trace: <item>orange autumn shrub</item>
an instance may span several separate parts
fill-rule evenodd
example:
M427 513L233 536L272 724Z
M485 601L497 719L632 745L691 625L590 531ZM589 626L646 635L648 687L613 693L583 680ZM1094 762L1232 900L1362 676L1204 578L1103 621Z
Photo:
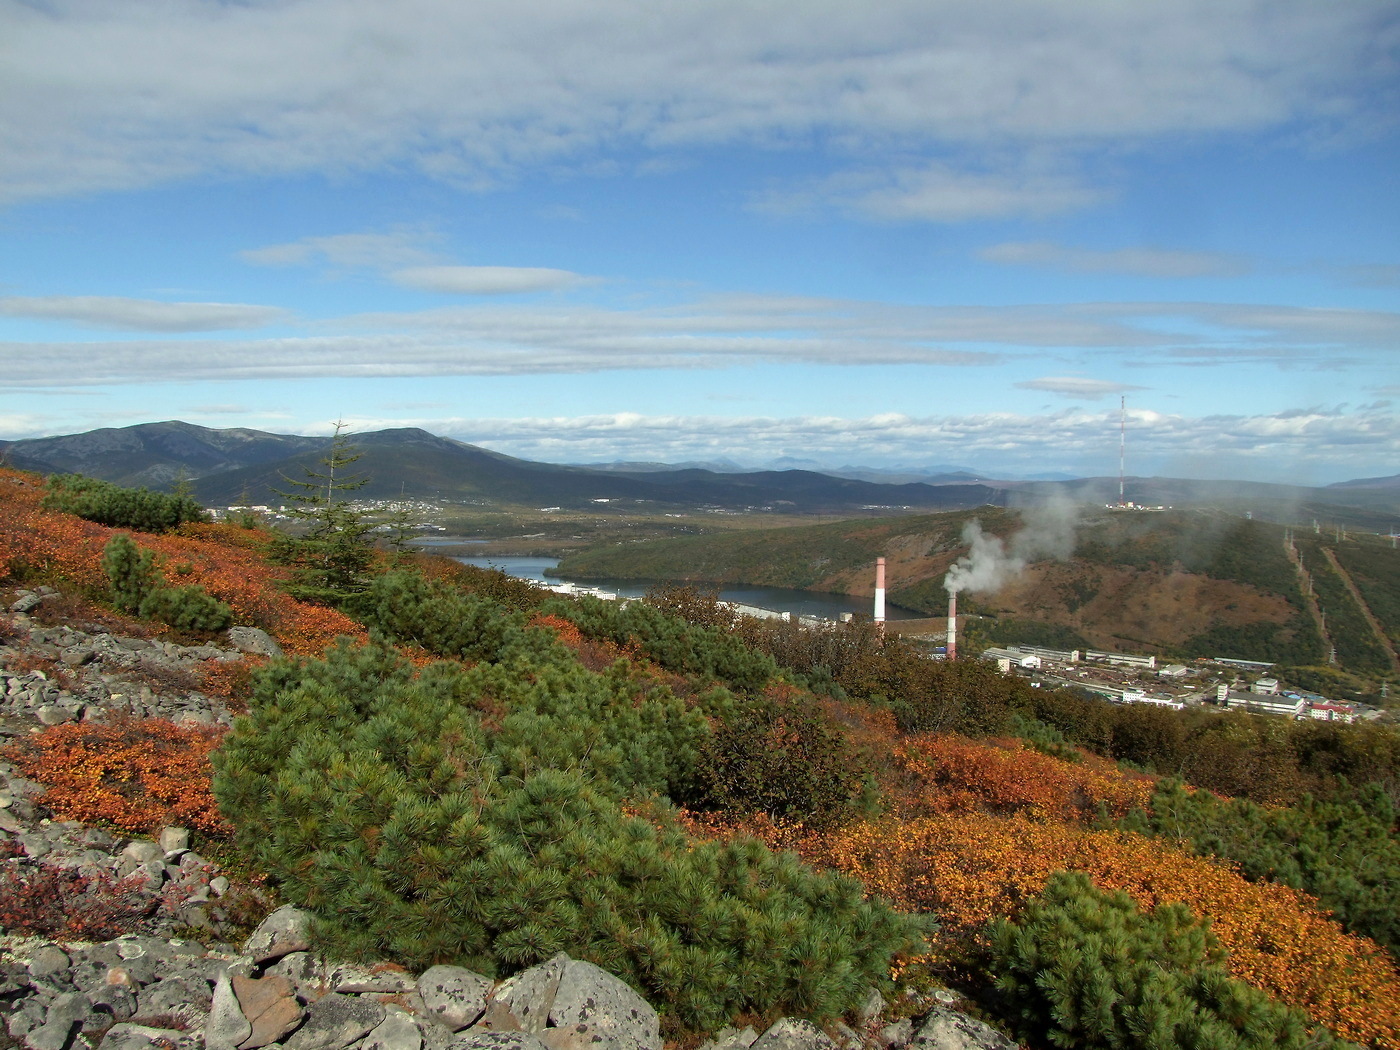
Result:
M106 722L70 723L54 726L11 745L6 754L26 777L45 785L47 791L37 800L64 819L108 823L130 833L153 834L168 825L180 825L223 837L232 831L220 816L211 788L210 753L218 746L226 730L214 727L177 725L166 720L121 718Z
M640 668L643 663L636 643L621 646L606 638L587 638L573 621L559 615L534 613L528 621L528 626L545 628L553 631L560 642L575 652L581 665L591 671L602 671L623 657L634 660ZM646 671L657 681L680 680L678 676L669 676L659 668L647 666Z
M1116 819L1135 807L1146 808L1154 788L1152 778L1127 775L1106 761L1089 759L1082 763L1073 763L1037 752L1018 740L974 741L960 735L944 733L912 735L894 749L898 766L916 779L917 791L903 793L906 804L915 811L954 812L985 810L997 813L1023 812L1042 819L1075 820L1093 816L1101 805Z
M1231 975L1304 1012L1341 1036L1390 1050L1400 1050L1400 978L1393 959L1371 940L1346 933L1305 894L1280 885L1252 883L1217 862L1187 854L1159 840L1117 831L1088 831L1059 822L1041 823L1020 814L1008 816L968 812L858 824L823 834L808 832L795 839L789 829L781 838L809 861L862 879L870 889L908 910L935 912L942 922L945 946L979 936L988 922L999 917L1015 917L1022 903L1041 892L1055 870L1083 870L1102 888L1124 890L1145 910L1170 900L1184 903L1197 915L1211 917L1213 931L1228 952Z
M37 476L0 468L0 580L26 570L62 577L84 587L105 586L105 578L100 565L101 550L113 530L61 512L47 510L39 506L45 490L43 480Z
M271 633L290 654L318 655L340 635L364 637L363 627L339 611L296 601L279 589L289 570L269 565L265 559L266 537L228 524L194 523L166 535L133 534L139 547L157 552L167 582L173 585L197 584L232 608L237 622L256 625ZM44 493L42 478L0 468L0 579L28 570L91 590L104 590L107 582L101 566L102 551L115 530L39 505Z
M561 616L552 614L546 615L534 614L528 622L528 626L546 628L553 631L561 643L576 650L581 646L584 640L581 631L573 622Z

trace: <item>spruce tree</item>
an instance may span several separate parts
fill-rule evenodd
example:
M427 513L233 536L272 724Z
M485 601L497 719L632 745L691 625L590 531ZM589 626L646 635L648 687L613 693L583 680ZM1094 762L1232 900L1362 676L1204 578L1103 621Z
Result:
M294 597L327 605L339 605L360 595L368 584L368 571L374 557L366 537L374 527L344 494L363 488L371 479L350 469L362 456L345 432L345 422L336 420L331 445L318 461L319 469L306 468L302 481L282 476L291 489L277 492L293 504L289 514L305 526L298 536L284 536L276 551L276 558L296 568L296 578L287 589Z

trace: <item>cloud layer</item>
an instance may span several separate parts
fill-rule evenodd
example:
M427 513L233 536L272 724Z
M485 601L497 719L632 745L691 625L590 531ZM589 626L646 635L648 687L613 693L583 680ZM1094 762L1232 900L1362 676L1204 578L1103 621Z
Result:
M1009 413L916 417L896 413L863 418L650 416L630 414L524 419L421 419L415 424L513 455L554 462L627 460L674 461L725 457L750 465L791 455L833 466L870 461L870 449L879 448L884 462L921 463L996 464L992 469L1044 471L1062 469L1109 476L1117 473L1119 417L1116 407L1108 412L1069 411L1045 416ZM1195 417L1129 410L1129 473L1153 473L1165 463L1203 466L1202 476L1227 476L1230 468L1249 467L1260 477L1291 472L1298 480L1333 464L1350 462L1363 448L1372 462L1400 462L1400 417L1383 411L1361 415L1321 409L1300 413ZM357 419L357 430L405 423Z
M93 328L176 333L250 329L268 326L289 317L285 310L267 306L219 303L173 302L106 296L66 296L24 297L0 297L0 315L30 319L70 322Z
M979 256L986 261L1092 274L1119 274L1157 278L1186 278L1234 276L1248 272L1250 266L1244 259L1219 253L1177 251L1139 248L1135 249L1095 250L1073 248L1046 242L1012 242L992 246L980 251Z
M1376 363L1400 343L1400 313L1216 303L1085 303L1060 306L922 307L811 298L724 296L675 305L628 309L571 304L457 306L412 313L365 314L304 326L310 334L255 339L153 339L0 343L10 386L81 386L144 382L179 375L188 380L559 374L629 369L717 368L759 362L853 366L988 367L1053 349L1144 366L1212 367L1239 362L1333 371L1361 361ZM253 327L284 316L271 307L77 298L0 300L19 316L58 318L158 333ZM1131 389L1123 384L1051 377L1020 381L1022 387L1083 398ZM513 276L543 271L484 268L507 278L493 290L505 291Z
M1288 128L1318 138L1355 133L1400 111L1384 92L1396 18L1392 4L1318 4L1310 0L1148 0L1124 4L1088 4L1071 0L885 0L871 8L820 0L783 12L740 0L704 4L606 0L582 6L561 0L488 0L468 6L446 0L291 0L232 5L211 0L57 0L42 5L0 0L6 47L0 70L0 200L138 187L205 174L264 175L413 168L464 185L484 185L529 167L636 149L652 154L725 143L789 146L822 142L834 155L857 156L872 143L940 153L894 168L845 195L853 207L893 219L1063 210L1096 191L1023 168L1013 176L948 157L1039 144L1080 149L1105 141Z

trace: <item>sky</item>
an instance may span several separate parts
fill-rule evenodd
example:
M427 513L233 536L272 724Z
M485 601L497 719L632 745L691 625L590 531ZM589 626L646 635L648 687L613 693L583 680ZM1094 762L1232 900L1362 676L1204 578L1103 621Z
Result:
M1400 473L1400 2L1377 0L942 0L706 0L0 0L0 438L38 437L167 420L304 435L411 425L523 458L569 463L631 461L968 469L986 476L1116 476L1123 425L1127 474L1320 484Z

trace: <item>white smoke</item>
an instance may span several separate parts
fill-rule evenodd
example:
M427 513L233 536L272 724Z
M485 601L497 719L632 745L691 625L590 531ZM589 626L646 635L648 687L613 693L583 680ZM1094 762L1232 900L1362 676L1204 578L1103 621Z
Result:
M1067 499L1057 499L1027 507L1022 513L1024 527L1007 542L994 534L984 533L979 520L973 519L964 528L962 536L970 551L950 568L945 578L945 587L951 595L961 591L982 592L995 591L1017 576L1033 561L1048 559L1065 560L1073 553L1077 513L1075 505Z

